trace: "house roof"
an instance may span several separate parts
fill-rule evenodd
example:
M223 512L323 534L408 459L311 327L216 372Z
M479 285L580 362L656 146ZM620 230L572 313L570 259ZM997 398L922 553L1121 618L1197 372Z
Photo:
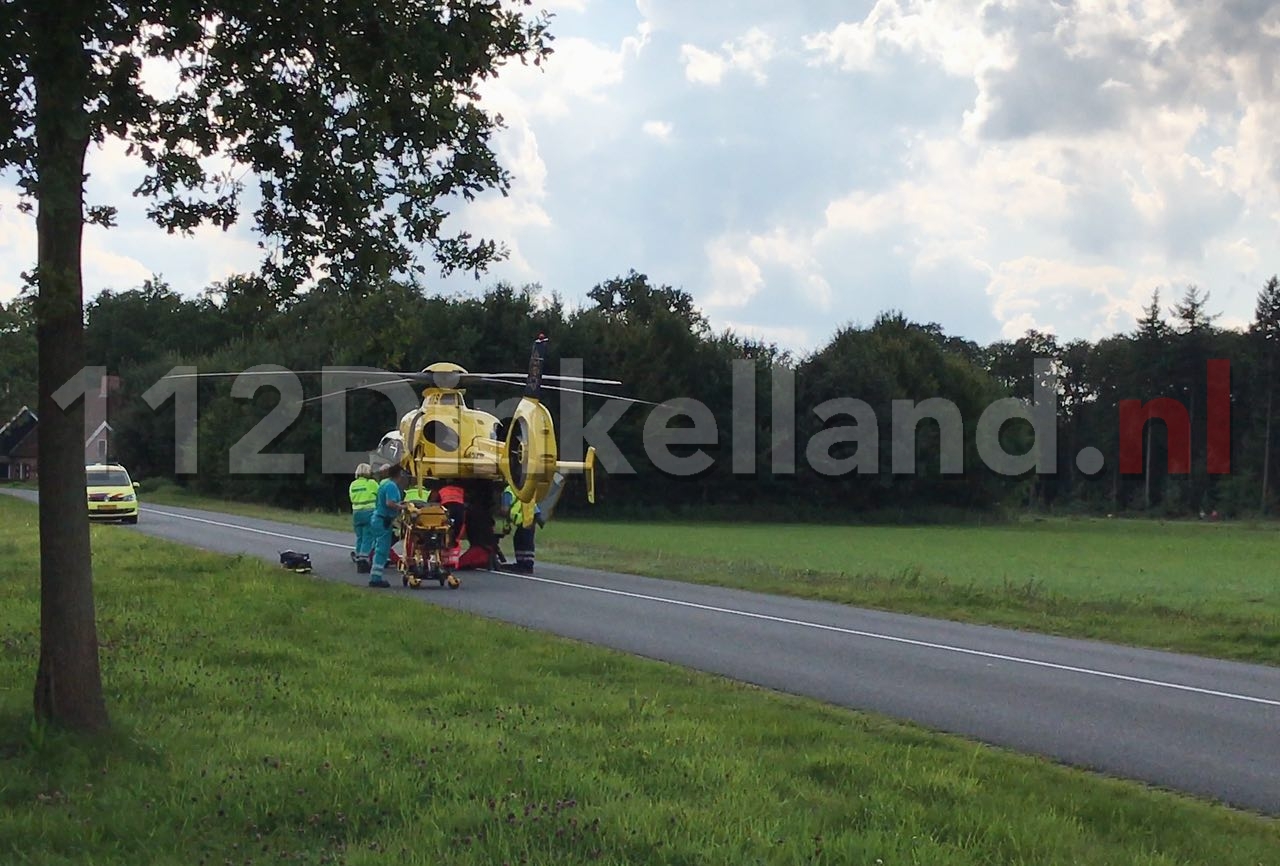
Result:
M0 455L10 455L37 425L37 416L29 407L23 406L0 430Z
M33 424L26 434L12 448L7 454L11 459L35 459L38 455L38 430Z
M103 421L86 440L86 447L100 436L103 432L115 432L108 422Z

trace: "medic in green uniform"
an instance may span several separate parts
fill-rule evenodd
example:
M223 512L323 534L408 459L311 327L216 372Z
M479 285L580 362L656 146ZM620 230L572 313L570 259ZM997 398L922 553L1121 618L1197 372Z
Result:
M362 463L357 467L354 478L349 487L349 496L351 504L355 542L352 558L356 564L358 573L370 573L370 559L373 543L370 527L370 520L374 510L378 485L377 481L372 478L372 469L369 463Z

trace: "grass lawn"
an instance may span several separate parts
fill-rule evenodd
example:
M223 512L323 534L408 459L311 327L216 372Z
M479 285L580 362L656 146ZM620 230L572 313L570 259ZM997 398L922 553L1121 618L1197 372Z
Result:
M1078 518L1020 522L1001 526L924 527L610 523L574 519L555 521L538 535L539 557L548 561L858 605L1271 664L1280 664L1280 581L1275 577L1280 554L1280 525L1113 520ZM330 513L303 512L201 499L171 489L143 497L144 502L190 505L346 531L350 518Z
M261 562L200 553L106 525L92 528L105 681L117 732L90 743L30 726L30 688L38 647L34 506L0 497L0 861L9 864L526 863L1118 864L1264 864L1280 855L1280 823L857 714L396 598L297 576Z

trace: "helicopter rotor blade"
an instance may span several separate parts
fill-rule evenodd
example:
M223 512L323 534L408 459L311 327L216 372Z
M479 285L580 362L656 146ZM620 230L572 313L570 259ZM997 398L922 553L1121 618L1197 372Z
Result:
M373 388L390 385L398 384L410 380L401 378L382 382L361 384L309 398L298 401L298 405L323 400L327 398L342 395L352 391L368 388Z
M576 376L567 376L543 374L542 379L547 380L580 382L593 384L614 385L619 385L623 384L620 380L604 379ZM473 375L479 376L489 379L502 380L516 378L523 380L527 379L528 373L478 373Z
M322 375L348 374L355 376L384 376L400 381L426 381L438 376L442 379L453 377L459 380L502 381L513 379L526 380L527 373L456 373L452 371L429 372L425 371L398 371L335 367L322 370L253 370L233 372L223 371L171 374L164 375L163 379L214 378L249 376ZM541 378L552 380L604 385L622 385L621 381L617 380L575 376L548 375Z
M656 402L601 392L547 385L543 385L542 389L593 396L633 403L656 406L664 405ZM492 379L491 382L522 386L523 382L501 379Z
M402 376L431 377L429 376L454 377L460 380L497 381L503 381L517 379L522 382L527 380L528 374L514 372L510 373L470 372L463 373L450 371L443 371L434 373L423 371L412 372L406 371L392 371L395 375ZM571 376L549 375L544 374L541 378L559 381L567 381L606 385L619 385L624 384L618 380Z
M291 374L298 375L327 375L344 374L354 376L385 376L402 377L407 374L401 372L377 370L358 368L333 367L325 370L293 370L289 369L273 370L252 370L236 372L204 372L180 374L166 374L162 379L216 378L223 377L258 376L279 376Z
M660 406L660 403L634 398L600 392L546 385L542 385L542 389L570 393L574 393L639 404L655 406Z

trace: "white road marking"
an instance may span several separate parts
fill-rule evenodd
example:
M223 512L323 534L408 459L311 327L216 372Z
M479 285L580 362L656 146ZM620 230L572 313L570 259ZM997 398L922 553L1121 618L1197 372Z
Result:
M217 521L171 512L158 510L152 507L145 507L141 509L144 513L150 513L209 525L238 530L251 533L348 550L352 549L352 545L342 544L257 529L241 525Z
M1213 690L1180 684L1049 662L882 634L740 610L720 607L650 595L507 572L489 571L489 573L572 588L737 616L899 643L932 649L1100 677L1266 705L1280 707L1280 700L1276 700Z
M872 632L668 598L529 575L480 569L485 572L511 578L618 596L723 614L915 646L924 648L1109 679L1269 706L1280 707L1280 700L1269 699L1120 674L1094 669L1061 664ZM148 507L143 510L165 516L252 533L349 550L351 546L310 538L295 536L171 512L161 511Z

